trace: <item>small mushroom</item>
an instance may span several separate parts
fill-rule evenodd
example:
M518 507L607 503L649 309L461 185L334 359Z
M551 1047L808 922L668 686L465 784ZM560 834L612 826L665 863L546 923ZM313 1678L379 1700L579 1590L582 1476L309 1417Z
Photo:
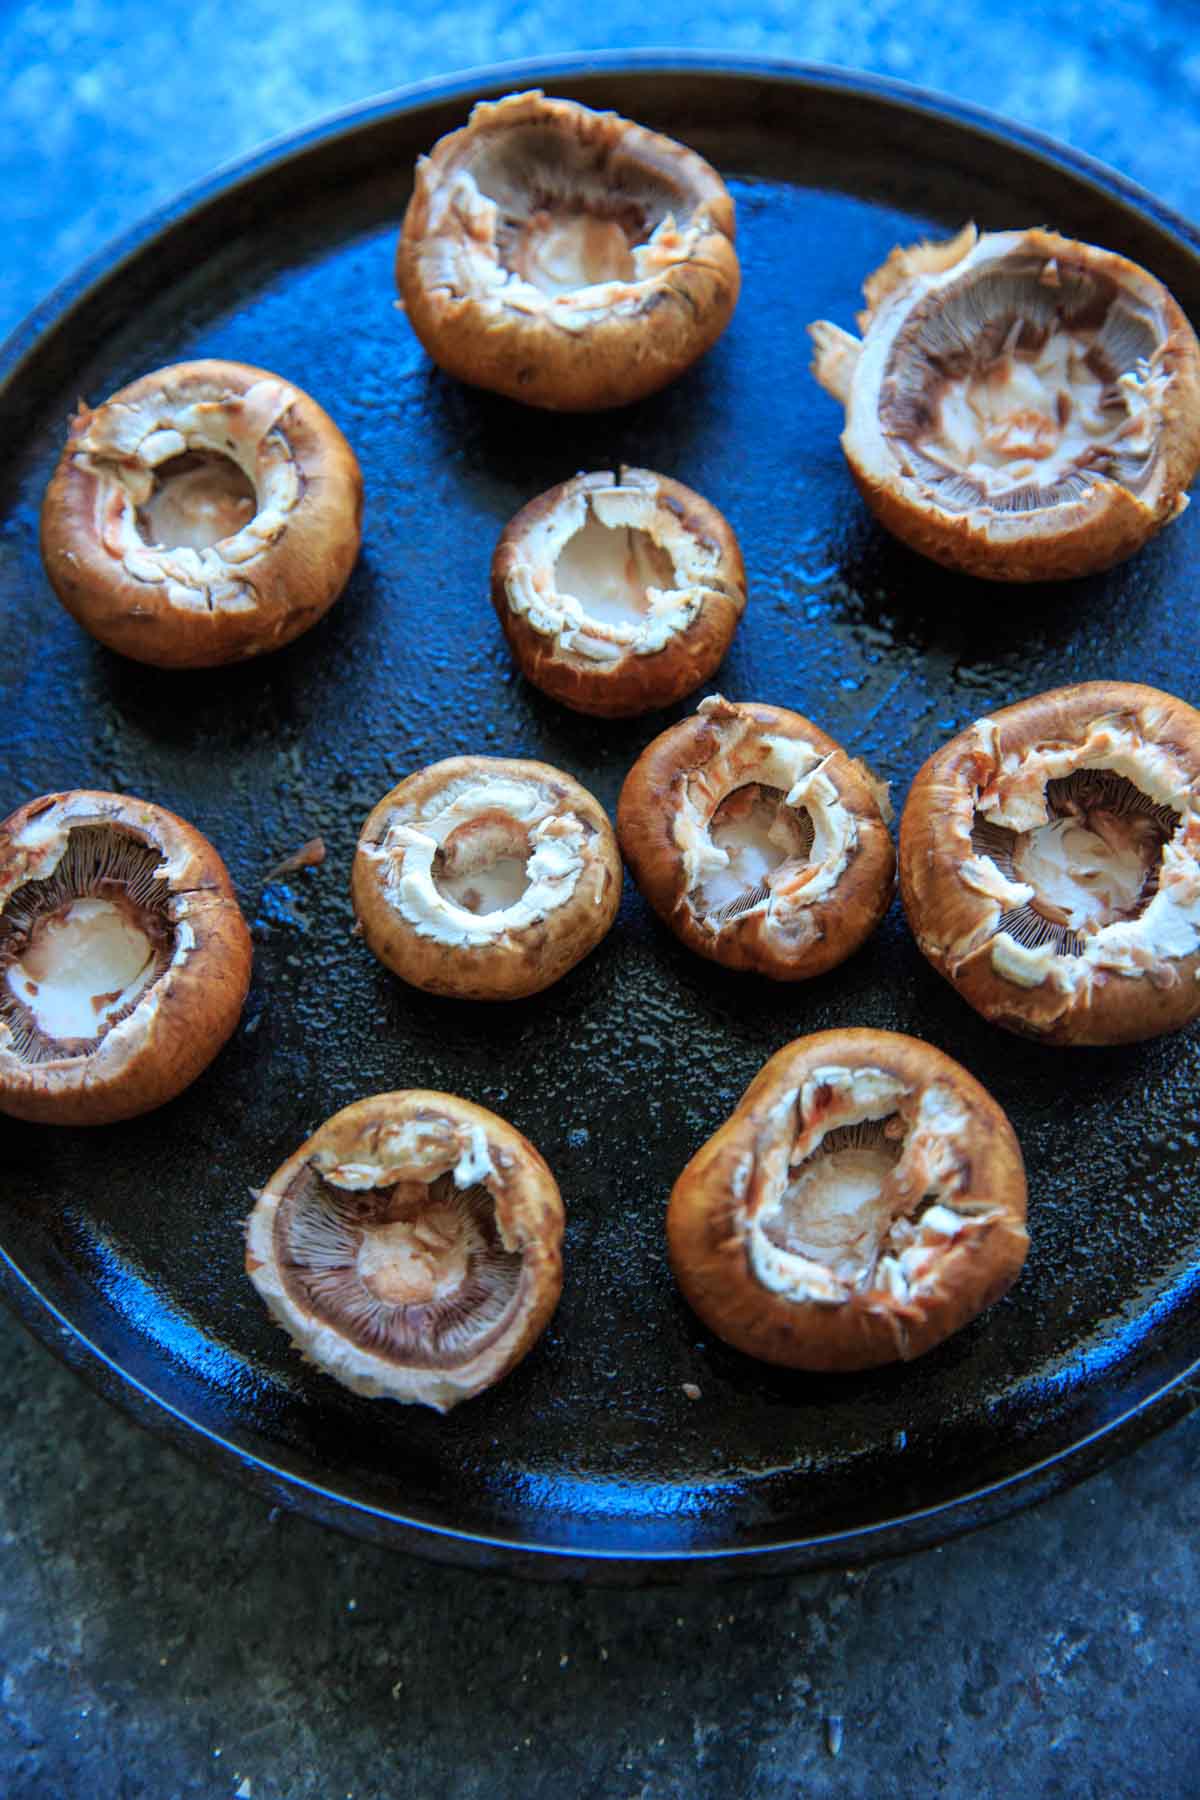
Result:
M357 461L337 426L311 398L275 374L237 363L209 360L180 364L145 375L95 409L81 404L42 507L41 550L49 580L64 607L94 638L125 656L164 668L197 668L234 662L281 647L315 624L341 593L358 553L363 488Z
M918 775L904 809L900 837L901 894L911 927L923 954L985 1018L1016 1032L1061 1044L1117 1044L1145 1039L1179 1028L1200 1013L1200 713L1177 698L1138 683L1092 682L1046 692L981 719L931 756Z
M78 791L42 797L25 805L0 825L0 1112L36 1122L71 1125L103 1124L143 1114L179 1094L206 1068L234 1031L247 993L251 963L250 938L225 868L215 849L193 827L161 807L121 795Z
M619 842L638 886L657 914L690 949L731 968L754 970L777 980L798 980L824 973L850 956L876 928L890 904L895 882L895 857L887 823L891 816L886 786L808 719L780 707L709 696L694 716L666 730L647 747L625 780L618 808Z
M526 678L556 700L582 713L626 718L673 703L710 677L725 655L745 606L745 570L736 538L722 515L699 495L678 482L646 470L622 467L617 471L580 474L525 505L503 532L492 563L492 599L513 655Z
M247 1224L246 1271L274 1317L309 1360L357 1394L429 1405L442 1413L500 1380L527 1354L544 1330L561 1295L564 1213L558 1187L541 1155L521 1133L495 1114L453 1094L411 1089L363 1099L333 1115L276 1171L259 1194Z
M600 804L571 776L540 762L467 756L438 762L405 778L378 803L363 826L352 870L352 900L362 933L375 956L410 984L436 994L481 1000L511 999L539 992L559 979L597 945L613 923L620 900L622 869L613 831Z
M859 488L882 524L918 552L968 574L1013 582L1058 579L1093 573L1126 558L1187 506L1186 490L1200 465L1200 346L1181 308L1153 275L1119 255L1038 229L979 236L970 224L951 241L896 249L864 285L868 308L858 316L862 342L827 320L813 325L815 378L847 409L842 445Z
M796 1040L768 1060L731 1116L690 1161L673 1188L666 1221L672 1271L689 1303L710 1329L737 1349L767 1362L805 1370L850 1371L920 1356L967 1323L1009 1289L1027 1255L1025 1178L1019 1146L1002 1108L966 1070L926 1042L887 1031L844 1028Z
M717 340L731 317L739 289L732 199L717 173L694 151L618 116L532 91L474 106L467 126L444 137L419 162L397 254L397 281L412 328L433 360L456 378L544 409L587 411L622 405L654 392L678 376Z

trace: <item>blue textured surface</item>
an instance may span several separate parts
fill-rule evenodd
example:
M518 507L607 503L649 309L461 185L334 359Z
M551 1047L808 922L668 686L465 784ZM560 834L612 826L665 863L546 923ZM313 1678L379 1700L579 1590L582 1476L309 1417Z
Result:
M1 1321L11 1351L7 1396L25 1411L6 1447L12 1478L3 1506L6 1790L16 1794L233 1793L247 1782L252 1795L562 1793L682 1795L806 1791L862 1794L1009 1790L1016 1744L1033 1788L1050 1793L1188 1792L1170 1742L1195 1705L1185 1620L1195 1572L1188 1532L1196 1510L1186 1484L1198 1447L1188 1426L1076 1494L941 1554L856 1578L831 1576L704 1596L535 1595L417 1568L283 1520L272 1526L255 1503L216 1486L102 1413ZM275 796L258 832L302 826L300 742L315 715L253 710L245 683L223 702L240 720L248 771ZM189 745L145 684L108 660L103 673L123 722L141 731L137 761L162 756L161 779ZM868 668L873 633L906 640L854 582L851 594L827 594L825 550L814 567L814 623L839 625ZM95 676L94 653L65 651L66 636L51 659L32 658L34 681L71 690ZM1140 96L1140 119L1186 103L1186 56L1179 56L1160 94ZM1127 68L1114 69L1111 90L1085 57L1091 106L1107 119L1096 85L1120 113ZM175 95L188 126L149 159L157 169L195 129L201 94ZM122 51L126 73L167 50L150 26ZM137 783L103 735L87 751L96 768ZM307 1073L303 1060L276 1072L280 1107L291 1106ZM321 921L338 903L310 881L294 908ZM1140 1752L1136 1785L1113 1771L1114 1740ZM1019 665L1015 625L991 681L1005 688ZM823 1718L846 1717L842 1760L827 1758ZM136 126L154 118L167 138L161 71ZM588 779L587 735L572 732L563 758ZM1180 204L1188 201L1131 156L1116 159ZM262 921L283 958L296 917ZM305 56L329 40L317 13L306 20ZM954 87L955 65L903 68ZM904 620L914 671L929 635ZM245 872L263 866L258 840L239 848ZM1063 630L1048 622L1042 652L1053 660ZM1102 1195L1107 1174L1101 1150L1091 1180ZM900 28L874 20L885 50ZM1112 18L1135 37L1137 20L1129 9ZM215 1582L228 1597L218 1614L207 1602ZM361 809L353 785L345 796L347 820ZM1105 1730L1092 1735L1087 1720L1103 1708ZM1161 638L1144 646L1165 660L1171 647ZM1153 1086L1156 1052L1137 1073ZM485 435L474 478L491 463Z

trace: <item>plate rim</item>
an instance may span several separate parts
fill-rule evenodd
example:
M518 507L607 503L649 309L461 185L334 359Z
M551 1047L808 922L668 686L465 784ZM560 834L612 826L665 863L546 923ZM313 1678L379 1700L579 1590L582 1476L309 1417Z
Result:
M134 1422L215 1470L324 1525L435 1560L545 1580L583 1579L632 1582L810 1570L911 1553L994 1522L1081 1481L1191 1410L1187 1387L1200 1373L1200 1356L1115 1416L1024 1468L971 1490L869 1525L771 1542L668 1550L531 1542L504 1532L473 1530L396 1513L287 1468L236 1443L188 1413L125 1368L41 1290L0 1244L0 1298L36 1340ZM247 188L274 168L392 118L525 86L548 87L586 77L648 75L751 79L800 90L845 94L935 123L944 122L1041 160L1177 239L1188 253L1200 259L1200 228L1140 185L1100 160L987 108L908 82L843 66L697 50L652 49L582 53L480 65L381 92L278 136L211 171L101 246L31 309L0 345L0 401L19 380L25 363L44 339L171 226Z

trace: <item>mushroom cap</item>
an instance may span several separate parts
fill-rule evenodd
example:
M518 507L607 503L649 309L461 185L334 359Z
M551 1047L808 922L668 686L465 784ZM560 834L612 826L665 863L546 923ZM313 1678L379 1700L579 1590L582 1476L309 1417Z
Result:
M887 1031L848 1029L823 1032L792 1042L768 1061L729 1118L695 1155L675 1183L666 1217L670 1262L687 1301L711 1330L736 1348L767 1362L807 1370L851 1371L919 1356L959 1329L1008 1290L1027 1255L1025 1176L1018 1143L1002 1108L966 1070L926 1042ZM876 1143L875 1198L860 1187L854 1212L835 1193L822 1216L819 1182L805 1189L805 1176L820 1168L823 1138L834 1131L853 1157L856 1135Z
M543 1332L561 1295L564 1213L559 1190L542 1156L520 1132L492 1112L457 1096L430 1090L406 1090L364 1098L333 1115L269 1178L247 1223L246 1271L274 1317L310 1361L358 1394L426 1404L442 1412L497 1382L521 1360ZM340 1282L351 1309L339 1319L329 1286ZM479 1327L463 1342L472 1313Z
M618 834L622 852L639 888L656 913L690 949L727 967L754 971L780 981L806 979L826 972L850 956L878 926L891 900L895 883L895 855L886 821L892 817L885 785L817 726L796 712L759 702L730 702L717 695L705 699L695 715L667 729L645 749L625 780L618 806ZM807 851L798 843L764 879L759 899L747 908L737 901L723 919L691 901L728 854L712 844L713 817L732 794L753 786L780 795L780 811L807 818L811 834Z
M342 592L357 556L361 532L362 482L357 460L339 429L317 403L291 383L259 367L202 359L147 373L94 409L81 403L41 509L41 548L47 575L61 603L90 634L117 653L163 668L196 668L230 663L279 648L315 624ZM235 532L203 547L153 545L143 534L137 514L155 492L159 472L184 455L219 456L236 465L255 491L257 511Z
M864 285L868 306L859 316L862 341L825 320L810 327L817 349L812 373L847 410L842 445L859 488L882 524L916 551L956 570L995 580L1030 581L1071 578L1107 568L1130 555L1187 505L1185 491L1200 465L1200 346L1181 308L1155 276L1118 254L1038 229L979 235L968 225L950 242L896 249Z
M918 774L905 806L900 828L900 885L906 914L923 955L983 1017L1016 1032L1057 1044L1103 1045L1138 1041L1180 1028L1200 1012L1200 713L1171 694L1129 682L1092 682L1048 691L982 718L932 755ZM1144 870L1136 863L1134 885L1146 878L1132 905L1113 903L1114 918L1083 926L1077 936L1027 929L1022 911L1032 897L1044 906L1026 868L1014 868L1005 848L1007 834L1027 837L1073 810L1092 826L1080 780L1109 787L1103 812L1149 835Z
M362 829L352 871L351 896L363 937L373 954L402 979L430 993L474 1000L505 1000L537 993L558 980L595 947L611 927L619 905L623 871L614 833L600 804L574 778L546 764L530 760L465 756L440 761L406 777L375 806ZM485 873L500 858L525 882L523 890L492 910L475 910L444 887L466 888L475 870Z
M413 329L431 358L457 379L554 411L589 411L622 405L655 392L679 375L717 340L732 315L740 283L732 199L715 169L684 145L617 116L531 91L474 106L467 126L444 137L419 162L397 252L396 279ZM600 259L601 279L564 285L529 279L520 247L541 229L565 218L569 229L591 219L601 239L612 233L619 254Z
M514 657L526 678L553 698L579 712L606 717L629 717L671 704L707 680L723 660L745 606L745 569L735 534L715 507L683 484L648 470L624 467L617 470L580 474L530 501L506 526L492 561L492 600ZM627 603L615 618L596 615L556 572L562 554L600 531L617 547L623 534L629 572L645 596L635 620ZM641 555L634 546L644 541L653 548Z
M84 790L45 796L25 804L0 825L0 1111L33 1122L68 1125L105 1124L137 1116L170 1101L200 1075L233 1033L244 1003L251 971L251 941L227 872L216 850L195 828L161 806L126 796ZM71 833L103 830L151 854L138 857L139 873L130 890L163 920L163 967L90 1045L71 1039L57 1055L40 1039L30 1053L28 1021L10 977L30 937L25 922L38 901L28 884L50 882L69 851ZM101 860L91 892L111 895L122 887L112 861Z

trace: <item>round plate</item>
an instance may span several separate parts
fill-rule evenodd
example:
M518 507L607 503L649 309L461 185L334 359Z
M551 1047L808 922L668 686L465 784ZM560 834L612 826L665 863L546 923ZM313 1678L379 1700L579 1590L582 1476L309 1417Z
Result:
M588 962L543 996L495 1009L432 999L392 980L349 933L348 864L365 814L403 772L463 752L530 754L572 771L613 811L623 775L649 738L695 703L635 723L599 723L560 710L515 675L488 602L489 556L502 525L527 499L573 472L628 461L676 475L717 503L741 536L751 603L715 689L797 708L874 765L900 800L926 754L983 711L1066 680L1122 676L1197 698L1198 510L1121 569L1067 586L1006 591L946 574L886 539L862 509L838 449L839 412L807 374L809 320L852 321L862 281L896 243L956 229L1042 223L1132 255L1200 311L1200 260L1192 231L1110 173L996 120L875 79L777 66L591 60L506 70L385 100L273 148L170 209L48 303L4 353L1 611L10 675L0 725L6 804L74 785L118 789L165 803L205 831L228 861L256 936L256 975L240 1031L206 1076L167 1110L91 1133L4 1124L0 1214L3 1290L36 1333L133 1414L292 1507L407 1549L534 1573L630 1576L748 1565L806 1567L923 1545L1051 1491L1167 1418L1196 1356L1200 1233L1194 1202L1197 1033L1113 1052L1054 1053L986 1028L924 965L896 907L875 940L833 976L791 989L731 975L684 952L628 886L615 931ZM851 1023L926 1036L971 1068L1011 1113L1029 1164L1033 1251L1016 1289L999 1306L919 1363L854 1377L808 1377L757 1366L709 1338L675 1293L664 1254L663 1207L676 1172L728 1114L765 1057L798 1034ZM532 85L622 112L692 143L724 172L736 196L745 291L730 330L700 367L660 396L620 413L575 419L535 414L448 381L432 368L393 305L392 257L415 158L482 97ZM343 600L311 634L272 658L223 671L163 675L103 652L56 607L37 558L37 510L77 395L97 401L148 368L204 354L261 363L300 382L339 421L362 461L368 498L364 552ZM508 1380L449 1416L358 1399L299 1361L243 1277L241 1224L256 1186L330 1113L363 1094L412 1084L455 1090L504 1114L540 1146L560 1180L569 1213L564 1301L544 1341ZM319 833L330 851L323 868L267 884L278 858Z

